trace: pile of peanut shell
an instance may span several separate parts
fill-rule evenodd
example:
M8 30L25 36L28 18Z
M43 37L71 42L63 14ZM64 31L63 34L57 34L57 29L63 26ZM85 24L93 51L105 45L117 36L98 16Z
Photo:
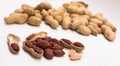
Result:
M34 57L37 58L41 58L43 56L47 59L53 59L54 56L59 57L65 56L64 55L65 53L63 49L65 48L70 49L69 56L70 60L78 60L82 57L80 56L82 55L76 54L82 52L84 49L85 48L83 44L79 42L72 42L68 39L62 38L64 39L59 40L55 38L53 38L47 35L47 32L40 32L36 33L33 33L29 35L28 36L24 42L23 40L23 48ZM20 50L19 44L20 42L20 37L16 35L12 34L9 34L7 38L8 39L8 43L9 49L10 49L12 53L17 54L18 54L18 53Z
M40 25L42 20L44 20L45 23L49 25L54 29L57 29L58 26L61 25L63 29L71 29L83 35L87 35L86 36L93 34L91 35L97 36L99 34L103 34L106 39L110 41L113 41L115 38L116 27L112 24L104 17L102 13L97 13L93 15L87 8L88 8L88 4L87 4L83 2L78 1L76 2L72 2L63 4L63 6L58 8L58 9L53 8L51 4L47 2L42 2L35 7L30 6L26 4L23 4L21 7L21 8L15 10L14 13L10 14L10 16L4 18L4 19L6 23L7 24L11 24L15 23L22 24L27 23L34 26L38 26Z

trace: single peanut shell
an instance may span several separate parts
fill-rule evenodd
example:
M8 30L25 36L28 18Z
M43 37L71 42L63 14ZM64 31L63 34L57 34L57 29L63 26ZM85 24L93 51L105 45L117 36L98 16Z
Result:
M92 17L94 17L102 21L103 21L103 23L107 22L108 21L105 17L104 18L102 13L97 13Z
M72 18L72 21L71 28L75 30L76 29L77 29L79 25L87 25L88 23L88 19L87 18L82 16L77 16L79 17L75 16L77 17Z
M96 18L91 18L90 21L91 22L95 23L99 26L103 25L103 22L100 20Z
M42 15L39 13L35 13L35 16L42 19Z
M28 23L29 24L35 26L39 26L41 23L41 18L39 18L35 16L31 16L30 18L29 16Z
M115 32L117 31L117 29L113 24L109 22L105 22L104 24L108 26Z
M52 8L51 4L47 2L42 2L36 6L35 9L42 11L40 10L45 9L47 10Z
M38 32L40 33L36 33L34 37L33 37L28 41L34 41L38 38L43 38L47 37L47 33L45 32Z
M58 21L59 25L62 21L63 19L63 16L62 15L58 15L54 18Z
M83 7L79 7L79 8L76 6L69 6L65 8L69 13L73 14L77 14L81 15L85 13L85 11Z
M89 5L83 2L77 1L78 2L73 1L69 3L71 4L69 5L71 5L79 7L83 7L87 8L88 6Z
M25 23L28 17L28 15L24 13L23 14L21 13L15 13L11 14L9 17L5 17L4 19L7 24L11 24L16 23L21 24Z
M49 16L49 14L44 8L41 12L41 14L44 20L46 17L47 16Z
M89 22L89 25L93 26L94 29L97 30L98 34L100 34L102 32L100 27L96 24L92 22Z
M115 33L114 32L109 30L105 30L104 34L105 38L109 40L110 41L111 41L115 40L116 36L115 38Z
M95 29L97 28L95 28L91 25L87 25L87 27L91 30L91 34L97 36L98 35L98 31Z
M27 13L29 16L33 16L35 13L35 12L34 8L26 4L24 4L23 3L22 8L26 14Z
M62 28L64 29L68 29L70 27L71 23L71 17L67 16L65 17L63 17Z
M43 56L44 51L41 49L43 51L41 52L43 53L39 54L32 49L34 48L30 48L25 45L26 40L25 42L24 40L23 44L23 48L34 56L34 57L39 58Z
M57 28L59 25L58 21L53 18L53 17L49 15L50 16L46 16L45 21L46 23L50 25L53 29L57 29Z
M81 34L86 35L86 36L91 34L91 31L87 26L83 25L79 25L78 29L77 27L77 32Z
M19 51L15 51L13 47L11 46L13 43L16 44L18 49L19 49L19 44L20 40L19 36L17 36L13 34L9 34L7 37L9 49L11 50L11 52L16 54L20 51L18 50Z
M71 47L69 46L73 43L69 44L66 42L62 40L60 40L61 43L63 47L70 49Z
M84 49L84 47L78 47L72 44L70 45L71 49L77 50L75 51L79 52L82 52Z
M107 30L112 31L112 30L109 26L105 25L103 25L102 24L101 29L103 33Z
M23 13L25 11L22 9L17 9L13 12L16 13Z

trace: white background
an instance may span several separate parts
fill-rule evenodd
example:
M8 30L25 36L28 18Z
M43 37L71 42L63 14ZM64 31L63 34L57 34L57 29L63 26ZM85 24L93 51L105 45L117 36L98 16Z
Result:
M62 6L62 4L68 2L73 1L71 0L13 0L0 0L0 66L39 66L54 66L61 65L74 66L72 65L81 66L120 66L120 27L119 29L120 23L120 7L119 9L120 4L120 0L80 0L83 1L89 4L89 10L93 12L92 13L102 12L107 19L113 24L117 27L116 38L113 42L110 42L105 39L103 35L94 36L90 35L91 36L85 36L81 35L74 31L69 30L64 30L59 26L60 27L56 30L54 30L47 25L42 22L42 24L38 27L34 27L27 24L19 25L18 24L6 25L4 21L4 17L9 15L11 13L16 9L21 7L22 4L28 4L32 6L35 6L42 1L49 1L52 5L52 6L57 8L58 7ZM68 50L64 49L66 53L64 57L55 57L51 60L48 60L43 57L40 59L36 59L32 57L27 53L23 50L22 45L23 47L22 42L29 34L38 32L40 31L44 31L48 32L48 35L59 39L64 38L70 39L72 41L78 41L84 44L85 45L85 49L82 53L82 59L77 61L70 61L68 57ZM15 55L10 52L8 48L7 42L7 38L6 38L9 33L12 33L17 35L20 36L21 40L20 45L20 51L18 55ZM72 0L74 1L76 0Z

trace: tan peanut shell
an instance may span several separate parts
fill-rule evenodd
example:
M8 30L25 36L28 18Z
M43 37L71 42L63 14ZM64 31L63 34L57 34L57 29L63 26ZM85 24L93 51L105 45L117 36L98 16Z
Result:
M71 5L66 7L64 6L67 11L72 14L77 14L81 15L85 13L85 11L83 7L71 6Z
M16 43L18 46L19 48L19 44L20 40L19 36L17 36L13 34L8 34L7 38L8 42L9 50L10 48L11 52L16 54L20 51L17 51L13 50L13 48L11 46L12 43Z
M63 15L59 15L55 16L55 18L58 22L60 24L61 23L63 19Z
M49 16L49 14L44 8L41 12L41 14L44 20L46 17L47 16Z
M33 37L28 41L33 41L37 39L38 38L43 38L47 37L47 33L45 32L40 32L36 33L34 37Z
M96 18L92 18L91 17L90 22L92 22L98 25L99 26L103 25L103 22L100 20Z
M25 23L28 17L28 15L24 13L23 14L21 13L14 13L9 16L4 18L4 19L7 24L11 24L16 23L21 24Z
M39 13L35 13L35 15L33 16L35 16L42 19L42 15Z
M104 24L101 28L106 39L110 40L108 41L113 41L116 37L115 38L115 33L113 32L111 28L105 25Z
M62 24L61 24L63 29L66 29L70 27L71 23L71 17L69 16L65 16L64 18L63 16L63 20Z
M57 29L57 28L59 25L58 21L53 18L53 17L49 15L50 16L46 16L45 21L46 23L50 25L53 29Z
M85 13L86 16L87 14L90 18L93 17L92 12L87 10L86 8Z
M28 23L29 24L35 26L39 26L41 23L41 18L35 16L31 16L30 18L29 16Z
M67 43L62 40L60 40L62 44L63 47L70 49L71 47L69 46L73 43L69 44Z
M36 6L35 9L42 11L40 10L45 9L47 10L52 8L51 4L47 2L42 2Z
M70 16L72 17L70 18L79 17L81 16L77 14L71 14Z
M92 22L89 22L89 25L93 26L94 29L97 30L98 34L102 33L101 32L101 28L96 24Z
M82 52L84 49L84 47L80 47L73 45L75 44L70 44L70 48L73 49L78 52Z
M71 28L73 29L77 29L79 25L87 25L88 23L88 19L84 17L78 16L80 17L74 17L72 20Z
M70 27L73 29L77 29L77 28L80 24L81 22L79 17L74 17L73 19L72 17L72 22Z
M23 13L25 11L22 9L17 9L13 12L16 13Z
M32 48L28 48L25 44L26 41L24 41L23 44L23 48L34 56L34 57L39 58L42 56L43 56L44 51L43 51L41 48L42 52L41 54L36 53Z
M79 7L83 7L87 8L88 6L89 5L83 2L77 1L78 2L73 1L69 3L71 4L69 5L71 5Z
M84 35L90 35L91 33L91 31L87 26L83 25L79 25L78 29L77 27L77 32Z
M26 4L24 4L23 3L22 8L26 14L27 13L29 16L33 16L35 13L35 12L34 8Z
M112 24L109 22L105 22L104 24L108 26L115 32L116 32L117 28Z
M102 21L103 21L103 23L108 21L105 17L104 18L102 13L97 13L93 16L96 18Z
M115 38L115 33L113 31L105 30L104 34L105 38L109 40L109 41L113 41L116 37Z
M109 26L105 25L102 25L101 28L103 33L107 30L112 31L112 30Z
M88 28L91 29L91 34L97 36L98 35L98 31L95 29L97 28L95 28L91 25L87 25Z

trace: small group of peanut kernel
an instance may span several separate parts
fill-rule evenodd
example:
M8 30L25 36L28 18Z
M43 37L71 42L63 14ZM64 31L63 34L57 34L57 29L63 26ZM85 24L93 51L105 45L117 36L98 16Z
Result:
M80 1L76 2L72 2L63 4L63 7L59 7L58 9L53 8L50 3L46 2L42 2L35 7L33 7L23 4L25 5L22 5L21 9L14 10L16 11L8 17L5 17L5 22L8 24L17 23L21 24L26 22L27 20L29 25L39 26L41 22L42 18L44 20L46 24L50 25L53 29L58 29L56 28L60 25L59 24L61 25L63 29L67 29L69 28L76 31L81 34L83 35L87 35L87 36L91 34L95 36L96 36L101 33L105 36L105 38L109 40L109 41L113 41L115 38L116 27L109 22L102 14L103 13L96 13L94 16L87 8L88 6L89 5L83 2L78 2Z
M83 44L79 42L71 42L70 40L66 39L62 38L64 39L59 40L55 38L53 38L49 36L48 37L46 32L38 32L40 33L35 33L34 35L34 33L28 36L24 42L23 41L23 46L25 50L34 56L34 57L39 58L43 55L45 58L49 59L53 59L54 56L59 57L65 56L64 55L65 53L63 49L65 48L72 49L77 53L78 52L82 52L84 49L85 48ZM80 59L81 56L78 57L80 58L77 58L72 56L69 58L72 60L76 60ZM71 55L71 53L69 54Z
M49 36L48 37L46 32L40 32L38 33L33 33L28 36L24 42L23 40L23 48L28 52L34 57L37 58L39 58L43 56L47 59L52 59L55 57L53 56L60 57L61 57L65 55L65 53L63 49L66 48L71 49L69 53L70 60L79 60L81 57L82 56L77 53L78 51L79 53L83 51L85 47L84 46L82 43L78 42L72 42L68 39L62 38L64 39L59 40L55 38L53 38ZM20 50L20 44L19 46L20 41L20 37L16 35L12 34L9 34L7 37L8 41L8 45L11 52L15 54L18 54Z

